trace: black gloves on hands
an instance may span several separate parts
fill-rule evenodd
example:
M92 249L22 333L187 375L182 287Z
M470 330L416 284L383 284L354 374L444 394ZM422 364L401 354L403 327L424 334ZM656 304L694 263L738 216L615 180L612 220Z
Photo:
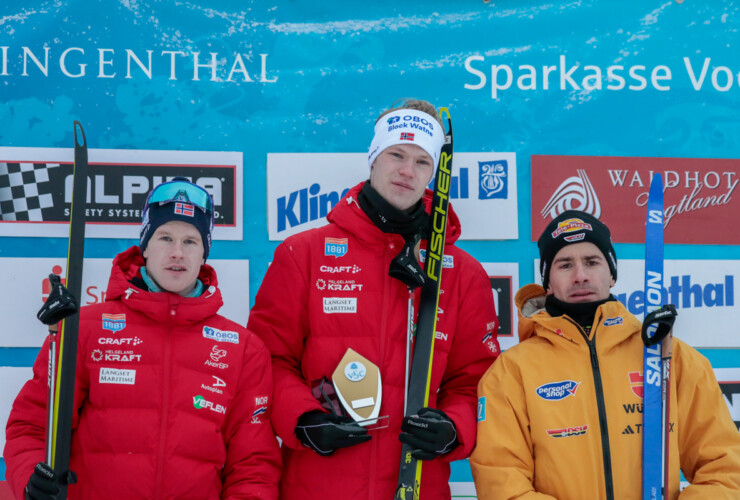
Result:
M77 312L79 309L76 299L66 288L61 282L61 277L53 273L49 275L49 279L51 290L46 301L37 314L37 318L43 323L47 325L52 325Z
M295 432L299 440L306 446L312 449L321 456L331 456L336 449L352 446L370 440L367 430L348 417L335 415L318 410L314 410L303 414L299 417Z
M69 471L59 476L54 472L48 464L40 461L35 467L25 489L25 500L55 500L60 497L61 490L60 485L76 484L77 480L77 476L73 471Z
M34 471L29 480L25 489L25 500L54 500L60 492L59 480L57 476L48 464L41 462L35 466Z
M411 446L414 450L411 454L414 458L422 460L430 460L450 452L459 445L455 426L449 417L441 410L426 407L419 410L418 415L404 417L399 437L400 441Z

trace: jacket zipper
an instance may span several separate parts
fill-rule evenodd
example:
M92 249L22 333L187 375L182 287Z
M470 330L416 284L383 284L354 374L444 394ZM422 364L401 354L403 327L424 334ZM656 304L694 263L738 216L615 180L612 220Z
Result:
M155 481L155 498L162 498L162 492L163 470L165 459L164 453L167 428L169 397L169 393L171 346L171 334L176 313L176 305L170 304L170 324L165 339L164 360L163 367L164 369L162 385L162 414L160 424L159 442Z
M563 316L578 328L588 345L595 387L599 419L603 461L606 496L607 500L614 500L613 475L612 471L610 447L603 387L598 358L595 345L596 339L596 329L600 320L594 322L593 338L593 342L591 342L582 327L577 323L566 316Z

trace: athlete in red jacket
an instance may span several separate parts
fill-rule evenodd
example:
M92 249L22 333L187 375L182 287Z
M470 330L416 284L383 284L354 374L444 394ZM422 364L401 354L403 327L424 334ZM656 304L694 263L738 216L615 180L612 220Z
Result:
M370 155L371 181L355 186L328 215L329 225L290 237L278 247L250 313L249 328L261 337L271 352L275 379L274 428L282 439L285 468L281 483L281 497L289 500L329 498L392 499L398 482L401 445L400 438L415 447L415 456L424 459L421 492L422 499L449 499L449 462L467 457L474 446L476 427L476 383L499 352L496 331L497 326L490 281L479 263L453 244L460 234L458 217L450 210L440 295L429 404L417 417L404 419L406 346L410 298L412 323L416 321L420 294L416 278L421 270L414 252L427 222L432 193L425 190L436 165L442 143L441 126L431 104L417 101L380 118ZM347 418L330 415L312 395L313 382L331 376L349 347L379 367L382 384L381 416L388 416L386 429L367 430ZM435 133L428 135L416 128L414 134L391 126L414 121Z
M269 421L272 393L272 378L269 355L260 339L241 326L216 314L223 303L213 268L206 264L212 227L212 202L204 190L182 179L160 185L152 191L147 202L140 247L133 247L115 257L104 303L81 308L70 471L75 471L78 481L68 487L69 499L275 499L281 466L278 446ZM13 406L7 425L5 454L7 477L17 498L37 499L52 499L58 480L45 464L36 465L45 458L48 340L34 366L34 377L22 389Z

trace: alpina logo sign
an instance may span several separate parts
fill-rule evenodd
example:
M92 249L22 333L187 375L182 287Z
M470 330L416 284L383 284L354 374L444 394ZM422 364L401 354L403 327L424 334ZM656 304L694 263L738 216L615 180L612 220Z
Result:
M650 182L654 173L660 173L663 177L665 205L665 243L712 244L740 244L740 233L721 229L733 218L740 208L740 191L737 187L740 180L740 160L671 158L560 156L534 155L531 159L532 193L532 241L537 240L548 223L564 211L572 209L588 212L608 224L614 242L639 243L644 242L646 205Z

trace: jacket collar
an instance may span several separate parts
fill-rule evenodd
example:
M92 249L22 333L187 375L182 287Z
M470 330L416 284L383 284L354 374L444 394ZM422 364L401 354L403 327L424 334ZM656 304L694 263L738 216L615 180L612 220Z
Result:
M131 281L136 277L141 278L140 269L145 265L145 261L138 246L133 246L115 257L106 293L106 301L118 300L159 322L165 321L180 324L196 323L217 313L223 303L220 291L218 288L215 270L207 263L202 266L198 277L203 283L205 289L202 295L198 297L188 298L169 292L151 292L134 285Z
M360 207L356 198L365 182L361 182L351 189L330 212L327 216L328 221L337 225L366 245L372 245L385 244L390 237L400 245L403 245L403 238L399 235L386 234L376 227ZM446 245L451 245L460 237L461 231L460 222L450 203L446 232ZM432 197L433 192L427 189L422 199L427 213L431 212Z
M556 336L578 343L584 343L585 339L578 333L581 329L572 321L563 316L553 317L548 314L545 309L546 292L542 286L535 284L530 284L523 287L516 293L515 301L519 314L519 321L518 330L520 342L534 336L547 337ZM616 345L641 329L641 322L618 301L609 301L599 306L595 316L595 326L590 333L590 338L605 328L609 326L608 334L599 333L599 345Z

